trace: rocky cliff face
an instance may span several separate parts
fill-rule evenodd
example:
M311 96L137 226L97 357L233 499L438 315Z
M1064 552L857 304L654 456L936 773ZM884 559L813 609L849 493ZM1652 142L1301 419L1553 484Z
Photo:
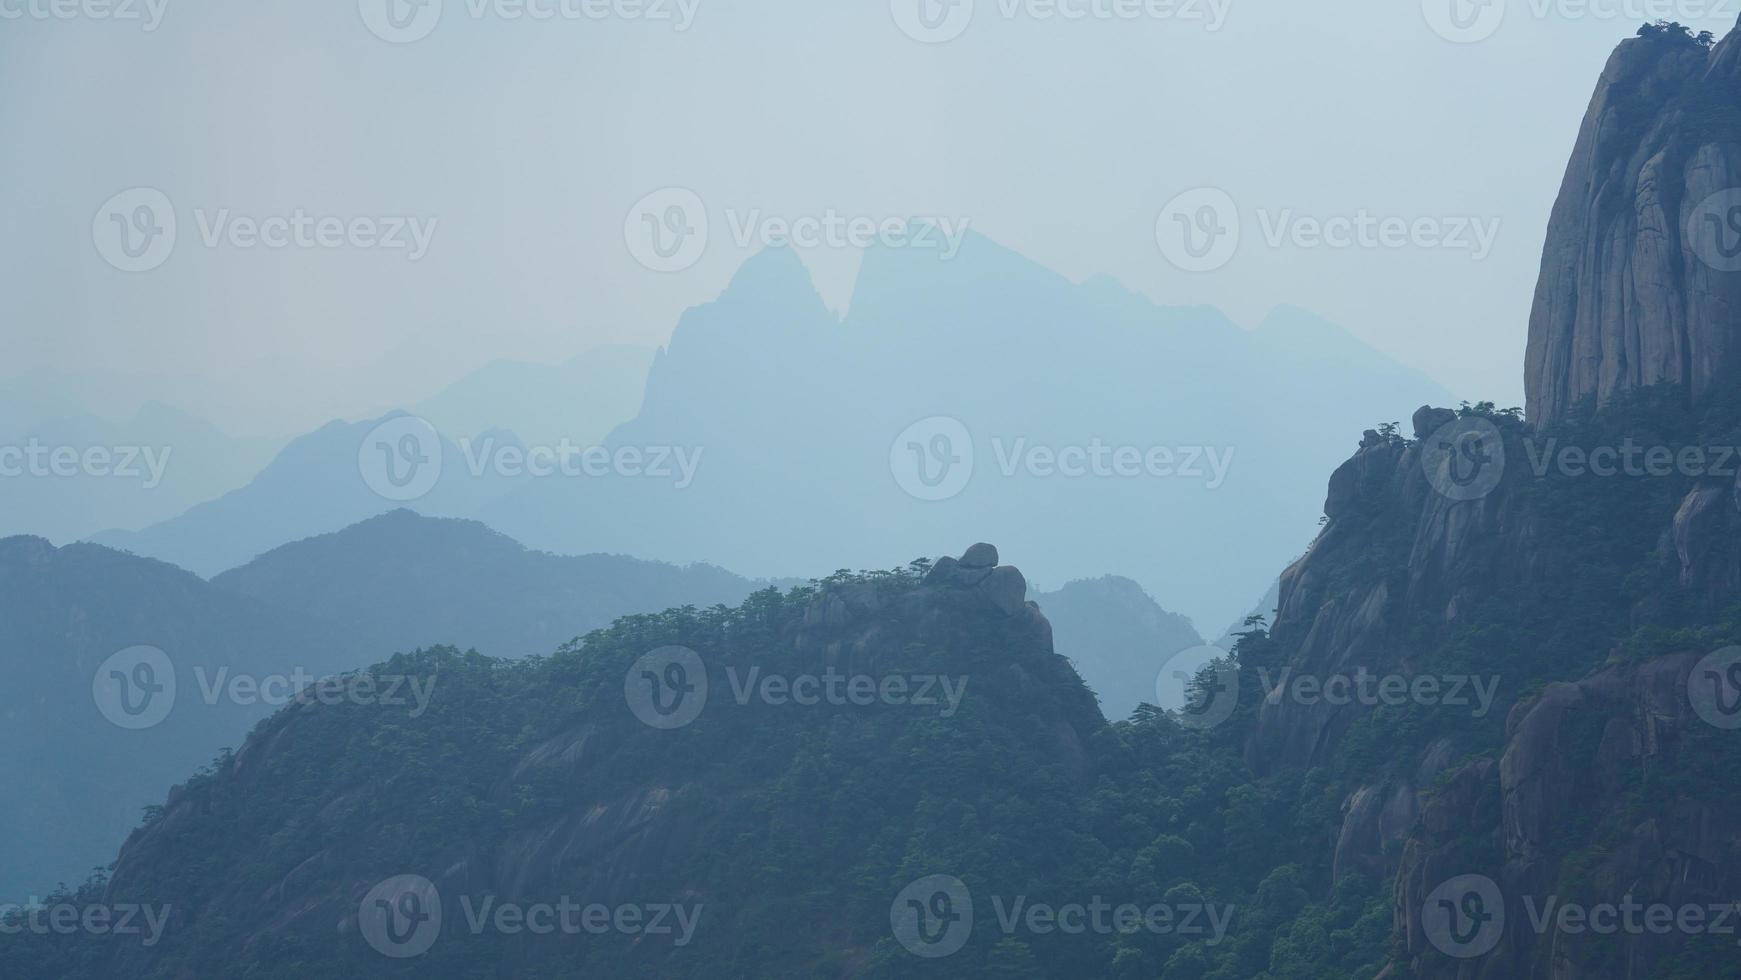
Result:
M1556 924L1555 908L1590 909L1633 902L1669 910L1731 906L1741 892L1741 826L1730 791L1741 745L1696 697L1704 684L1735 684L1718 657L1741 584L1741 520L1732 479L1703 476L1593 478L1533 467L1549 438L1585 448L1602 433L1568 428L1538 430L1505 416L1421 409L1412 441L1373 433L1330 481L1326 526L1309 553L1285 572L1273 637L1283 652L1282 669L1317 681L1342 676L1493 680L1495 697L1487 717L1448 702L1396 708L1271 693L1258 708L1246 745L1247 761L1259 772L1315 767L1347 773L1341 823L1334 835L1334 873L1394 877L1394 926L1405 950L1390 977L1566 979L1699 976L1695 946L1713 938L1679 928L1603 934ZM1491 882L1492 908L1504 910L1503 929L1481 946L1459 947L1430 923L1448 882ZM1456 465L1480 456L1483 467Z
M1526 368L1529 424L1500 413L1421 409L1411 439L1368 431L1358 452L1331 477L1321 537L1283 576L1273 637L1282 669L1318 680L1362 671L1411 679L1449 673L1491 673L1500 684L1490 717L1448 719L1446 711L1339 704L1272 691L1258 708L1244 751L1255 770L1340 766L1345 778L1334 874L1369 873L1394 880L1394 925L1402 951L1384 975L1444 978L1700 977L1733 958L1735 943L1679 926L1595 929L1575 918L1609 906L1701 911L1707 920L1741 895L1741 828L1731 790L1738 740L1697 698L1703 684L1735 696L1737 671L1711 661L1734 636L1733 602L1741 589L1741 519L1733 470L1602 477L1559 465L1559 447L1733 445L1737 438L1733 383L1741 301L1741 37L1713 45L1675 31L1647 32L1622 44L1604 71L1553 214L1530 329ZM1607 410L1592 419L1572 410L1587 397ZM1555 915L1573 904L1572 925Z
M1450 410L1424 408L1414 416L1416 442L1367 433L1359 451L1332 475L1325 507L1327 523L1309 553L1283 572L1274 634L1289 650L1288 666L1299 675L1321 678L1348 676L1358 671L1411 674L1426 667L1409 657L1409 631L1423 623L1450 626L1466 615L1469 607L1496 590L1528 589L1553 572L1552 558L1535 548L1534 516L1521 505L1523 458L1515 432L1507 440L1497 427L1478 419L1461 423ZM1320 701L1306 704L1295 698L1268 698L1262 705L1246 757L1259 772L1284 765L1311 766L1323 763L1338 751L1340 737L1361 713ZM1496 464L1497 480L1488 492L1465 500L1442 493L1426 457L1429 444L1455 433L1487 435L1497 456L1517 455L1516 465ZM1381 573L1352 577L1348 569L1370 557Z
M1695 908L1701 924L1715 924L1714 909L1732 917L1741 880L1741 822L1720 782L1733 778L1711 759L1733 759L1731 732L1712 728L1687 695L1705 668L1695 654L1680 654L1605 670L1575 683L1555 683L1510 713L1503 755L1462 767L1426 805L1404 849L1395 888L1395 925L1405 944L1411 974L1431 978L1643 978L1700 975L1689 952L1702 938L1680 918ZM1490 937L1434 935L1434 893L1460 878L1488 887L1487 912L1504 917ZM1555 915L1555 905L1624 910L1628 900L1642 907L1632 918L1644 924L1650 909L1668 910L1679 922L1633 929L1619 918L1607 935L1586 927L1569 927ZM1733 965L1734 936L1717 931L1715 956Z
M1702 394L1734 357L1741 320L1741 41L1734 33L1713 48L1676 32L1661 32L1624 41L1605 67L1578 137L1550 223L1529 331L1526 365L1527 417L1536 421L1560 418L1587 395L1605 401L1621 389L1663 382L1682 384L1693 398Z
M1636 398L1620 400L1589 427L1532 427L1503 415L1423 409L1415 416L1413 441L1372 432L1330 481L1326 527L1309 553L1285 573L1273 636L1294 676L1491 677L1497 692L1487 718L1447 703L1394 709L1273 694L1262 702L1246 744L1247 761L1260 772L1323 766L1349 774L1334 858L1335 874L1394 876L1394 921L1405 951L1391 977L1498 978L1680 977L1700 976L1703 935L1678 928L1599 934L1552 918L1568 903L1583 911L1630 902L1667 910L1723 908L1741 895L1741 827L1729 788L1740 745L1695 699L1703 684L1735 684L1711 658L1732 638L1732 604L1741 587L1741 524L1732 477L1678 474L1605 478L1538 466L1549 446L1619 444L1626 436L1676 446L1709 441L1694 429L1652 434L1641 418L1661 418ZM1448 884L1470 881L1491 889L1484 908L1504 910L1503 927L1476 946L1457 946L1432 922Z

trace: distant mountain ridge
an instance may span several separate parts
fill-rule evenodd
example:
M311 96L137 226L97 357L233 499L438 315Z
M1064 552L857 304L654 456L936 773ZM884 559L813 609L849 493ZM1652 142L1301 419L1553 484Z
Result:
M405 505L430 515L459 517L472 513L493 497L503 495L515 478L486 465L480 476L473 476L462 446L423 427L414 438L431 457L440 456L434 484L410 502L397 502L381 492L392 488L371 484L362 468L361 455L369 449L364 443L388 423L408 416L395 412L380 419L331 423L292 442L248 485L192 508L174 518L136 532L111 531L91 536L94 543L161 559L207 577L238 566L281 545L331 531ZM475 455L485 443L500 448L519 444L511 433L484 433L485 439L465 447Z
M1125 808L1103 781L1104 721L1066 661L1053 653L1047 620L1023 599L1024 578L982 547L922 577L913 570L847 578L785 595L762 594L739 608L633 617L589 638L584 646L514 665L442 649L396 658L389 667L441 679L426 715L325 705L293 706L259 729L235 755L178 791L128 841L104 890L111 903L156 901L169 909L161 943L48 942L30 934L0 946L0 968L32 975L166 978L242 973L270 978L395 975L437 977L817 975L954 976L988 955L979 947L947 963L925 964L887 938L889 901L912 879L942 867L1011 890L1128 841L1130 825L1077 812L1064 801L1095 797L1104 807ZM669 934L605 935L562 930L527 943L462 926L466 904L556 902L681 905L698 927L674 944ZM873 705L733 700L731 678L747 671L951 678L958 701L911 693ZM418 874L442 894L442 936L416 959L389 959L357 910L384 879ZM683 648L712 691L691 724L662 731L625 701L624 682L649 649ZM1127 871L1129 853L1098 877L1134 900L1160 901L1165 887ZM1106 936L1046 960L1073 975L1105 959L1111 946ZM1046 819L1007 819L1037 809Z
M884 246L867 251L847 315L827 309L795 253L778 247L751 257L716 301L688 310L654 364L640 415L611 434L612 447L685 446L706 453L693 487L648 480L534 480L475 515L529 545L560 552L621 551L667 561L710 560L747 574L824 574L836 565L883 567L923 552L927 541L967 537L1008 542L1062 580L1122 574L1212 628L1232 620L1302 546L1319 513L1313 475L1331 468L1351 447L1341 434L1404 418L1423 401L1449 399L1437 385L1304 311L1279 309L1259 331L1243 331L1213 309L1161 307L1103 277L1078 285L976 234L953 260ZM1097 445L1145 454L1158 448L1193 475L1070 478L1037 474L1032 459ZM914 461L895 460L905 431L927 453L944 432L970 475L959 491L938 501L912 495ZM1231 462L1213 490L1207 451ZM580 514L611 514L610 521L578 520Z
M251 726L278 706L264 701L206 700L204 689L241 675L256 681L302 672L316 677L365 665L368 655L348 632L260 601L215 587L180 568L85 543L57 548L40 537L0 538L0 668L8 679L0 688L0 735L9 749L0 755L0 779L9 789L0 799L0 904L44 894L59 882L77 883L94 868L112 860L114 845L138 822L143 807L161 802L164 789L209 762L221 747L239 745ZM153 647L165 657L146 669L155 685L168 681L160 666L174 676L174 688L159 695L169 706L161 719L135 731L122 727L100 709L93 694L110 680L99 668L124 650ZM136 665L129 661L121 672L132 682Z
M656 353L654 348L612 344L588 350L563 363L550 365L494 360L410 409L411 413L429 421L439 431L454 437L473 436L491 429L511 430L530 445L555 445L565 438L581 446L595 445L620 423L633 418L640 406L646 378Z
M279 447L275 440L236 437L161 402L149 402L120 421L76 411L44 415L52 404L0 398L0 445L21 455L0 460L0 535L32 534L64 543L112 528L138 529L172 518L190 507L243 486L265 466Z
M279 547L212 579L213 587L290 609L343 628L371 648L384 653L444 645L510 658L545 653L627 615L687 606L736 605L758 589L781 583L755 582L705 564L683 567L613 555L561 556L535 552L477 522L425 517L401 508L330 533Z
M1297 552L1318 513L1310 474L1331 468L1349 448L1338 434L1401 418L1424 401L1449 400L1437 385L1306 311L1279 307L1256 331L1241 330L1212 308L1163 308L1103 276L1078 285L974 233L953 260L885 246L867 251L847 315L831 313L791 249L771 248L749 259L717 300L689 310L651 361L638 414L602 439L603 449L648 460L683 454L694 475L627 473L618 468L542 476L473 475L454 440L476 440L492 406L548 435L568 429L562 418L537 419L569 373L640 363L633 348L553 369L508 365L489 367L427 403L450 462L429 494L394 502L371 492L357 472L357 447L379 420L331 424L293 442L248 486L139 532L106 532L91 539L215 576L276 547L404 506L432 516L475 518L537 549L563 554L616 553L679 564L708 562L756 577L827 575L837 566L885 567L921 553L930 541L967 537L1011 541L1060 581L1121 574L1211 628L1245 613L1239 596L1254 594ZM916 426L926 438L907 441L930 450L942 425L974 456L966 485L943 501L914 497L916 457L898 460L897 437ZM1042 472L1048 460L1091 452L1159 462L1153 469L1071 478ZM496 445L539 451L555 448L517 433L496 432Z
M1089 689L1096 694L1103 714L1111 721L1127 719L1142 704L1158 705L1162 669L1173 656L1204 644L1188 618L1167 611L1136 582L1115 576L1070 582L1055 591L1030 594L1053 627L1056 652L1068 658Z

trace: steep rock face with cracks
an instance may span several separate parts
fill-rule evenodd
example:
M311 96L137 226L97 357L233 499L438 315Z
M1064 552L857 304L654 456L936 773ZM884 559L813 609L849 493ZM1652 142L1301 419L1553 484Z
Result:
M1663 382L1682 385L1690 398L1700 398L1734 361L1741 330L1741 40L1734 34L1713 47L1676 31L1648 31L1621 44L1604 69L1578 137L1550 223L1530 324L1526 363L1527 417L1537 422L1562 418L1587 396L1605 402L1620 390Z

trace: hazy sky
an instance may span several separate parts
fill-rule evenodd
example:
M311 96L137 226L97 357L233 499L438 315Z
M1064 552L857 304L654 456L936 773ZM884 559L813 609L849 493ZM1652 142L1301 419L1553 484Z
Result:
M663 343L682 309L716 296L747 251L739 226L754 220L933 216L961 222L1075 279L1106 273L1163 303L1214 303L1248 327L1281 302L1312 308L1463 395L1519 403L1525 327L1547 215L1587 99L1612 45L1675 4L1438 0L1189 0L983 0L919 21L916 0L615 0L443 0L388 21L385 0L236 2L157 0L0 0L0 210L4 210L1 373L61 371L118 405L153 396L209 414L233 429L277 434L415 399L493 356L557 361L600 342ZM707 247L694 264L671 274L648 270L624 241L637 202L667 186L693 190L708 215ZM139 187L161 191L176 219L174 246L149 272L120 272L100 248L112 196ZM1239 249L1213 271L1184 272L1157 241L1157 218L1180 194L1203 187L1226 195L1185 197L1187 221L1205 219L1204 202L1232 202L1240 225ZM335 217L333 246L268 248L249 243L252 222ZM1409 233L1373 248L1315 244L1312 222L1365 215ZM845 305L859 253L828 242L803 252L830 304ZM1741 7L1684 0L1678 18L1724 33ZM902 31L928 22L953 39L925 44ZM103 19L113 2L139 19Z

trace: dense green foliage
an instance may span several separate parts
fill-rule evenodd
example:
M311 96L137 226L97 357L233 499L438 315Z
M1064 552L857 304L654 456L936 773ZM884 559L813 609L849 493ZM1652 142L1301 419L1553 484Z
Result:
M984 605L931 609L885 669L969 675L974 688L957 715L889 710L720 711L672 733L640 728L623 705L623 673L645 651L677 643L700 652L710 668L813 669L794 640L821 593L871 589L882 598L885 632L898 629L924 568L837 577L804 589L758 592L738 608L686 609L624 619L548 657L508 662L445 648L402 655L375 671L437 678L440 691L423 717L352 705L293 708L264 723L241 756L221 758L182 794L199 805L151 812L147 846L104 897L100 880L66 901L166 902L201 914L177 919L158 949L117 953L112 940L15 937L0 945L0 975L84 979L125 962L128 976L286 978L316 975L433 977L662 976L1097 976L1182 980L1371 980L1395 954L1389 880L1358 874L1332 881L1331 863L1344 800L1447 735L1470 757L1499 751L1507 710L1553 681L1577 679L1606 666L1741 640L1741 617L1681 588L1661 532L1698 476L1595 478L1531 469L1524 436L1574 445L1741 445L1741 394L1689 409L1674 388L1642 390L1538 435L1492 405L1464 406L1507 433L1512 503L1534 529L1536 554L1554 569L1534 590L1491 589L1455 619L1408 623L1403 658L1442 673L1504 671L1501 701L1485 718L1413 705L1365 712L1325 767L1254 774L1243 759L1261 695L1257 673L1287 665L1294 642L1255 619L1229 660L1239 669L1240 707L1229 723L1199 732L1148 706L1127 721L1105 724L1067 665ZM669 792L674 844L633 868L633 892L649 900L702 900L708 917L688 947L618 936L548 944L500 935L452 936L415 961L388 961L330 925L353 915L360 886L411 870L431 875L652 787ZM1713 729L1625 788L1629 806L1563 827L1557 842L1569 890L1635 824L1685 795L1724 792L1741 752ZM1002 929L990 896L1052 902L1212 903L1235 910L1224 941L1149 932L1071 935ZM889 901L908 882L936 872L960 876L977 898L972 939L953 957L921 961L891 938ZM1327 593L1404 577L1418 513L1382 493L1337 520L1362 540L1324 576ZM580 734L587 748L585 766L529 766L525 760ZM549 869L575 883L622 882L621 858L600 855L600 866ZM1725 976L1713 950L1691 943L1672 977ZM1566 749L1580 766L1601 732L1575 733Z

